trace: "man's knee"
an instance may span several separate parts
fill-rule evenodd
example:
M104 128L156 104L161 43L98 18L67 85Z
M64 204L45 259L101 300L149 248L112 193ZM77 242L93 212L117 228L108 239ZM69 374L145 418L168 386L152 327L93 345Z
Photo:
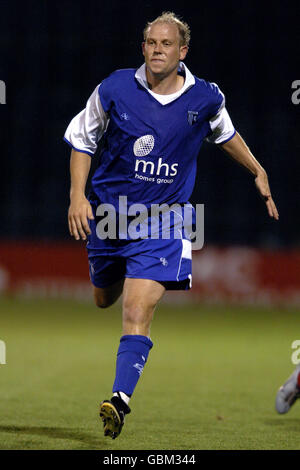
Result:
M113 304L115 302L110 299L104 298L106 297L101 297L95 296L94 298L96 306L99 308L103 308L101 309L107 308Z
M123 284L124 280L120 281L114 285L108 288L99 288L95 287L94 290L94 298L96 306L100 308L107 308L114 304L121 294L122 292Z
M125 302L123 305L123 321L126 322L133 324L148 324L151 322L152 314L154 310L154 306L148 307L146 309L144 305L139 305L138 303L134 304L129 303Z
M116 300L116 297L111 295L110 293L97 289L95 289L94 292L94 300L97 307L102 309L110 307Z

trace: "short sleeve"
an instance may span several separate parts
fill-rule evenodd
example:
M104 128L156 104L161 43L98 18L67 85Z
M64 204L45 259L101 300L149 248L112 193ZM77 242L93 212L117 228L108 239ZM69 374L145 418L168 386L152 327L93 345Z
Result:
M223 144L233 138L236 132L229 115L225 107L225 98L222 93L223 99L221 105L219 108L217 113L209 119L209 124L212 132L206 139L208 142L216 144Z
M105 131L107 127L109 119L101 103L99 93L99 87L102 85L98 85L87 101L85 109L83 110L73 118L68 126L63 139L74 149L80 152L86 153L92 156L96 152L98 143Z

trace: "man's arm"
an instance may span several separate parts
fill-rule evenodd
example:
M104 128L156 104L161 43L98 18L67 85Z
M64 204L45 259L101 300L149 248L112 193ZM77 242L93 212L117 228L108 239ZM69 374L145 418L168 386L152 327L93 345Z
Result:
M104 133L109 121L109 119L101 104L99 92L100 85L98 85L89 98L84 109L73 118L65 132L64 139L72 148L70 166L71 178L70 205L68 215L68 221L70 234L77 240L81 239L86 240L86 235L90 234L88 219L93 219L92 209L88 201L85 196L85 188L91 165L91 158L97 150L97 145L99 141Z
M81 239L86 240L86 235L91 233L89 226L88 219L94 219L91 206L85 195L85 188L91 165L91 158L88 154L76 151L72 148L70 163L71 186L70 191L70 204L68 214L68 221L70 234L77 240Z
M266 204L269 215L277 220L280 218L275 204L272 198L266 171L264 169L255 158L246 144L239 134L237 132L232 139L225 143L218 146L230 156L254 175L257 189Z

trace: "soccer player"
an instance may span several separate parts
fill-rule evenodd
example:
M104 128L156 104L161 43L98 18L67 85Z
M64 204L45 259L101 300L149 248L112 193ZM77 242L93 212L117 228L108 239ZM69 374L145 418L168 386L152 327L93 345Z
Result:
M106 238L99 236L103 211L100 207L115 208L115 221L118 228L123 225L126 208L119 204L121 196L131 208L136 203L143 204L149 211L154 204L187 205L195 180L197 155L204 139L216 144L252 174L259 193L265 201L269 216L278 219L278 213L272 198L266 172L258 162L234 127L225 107L225 97L216 84L195 77L183 63L188 51L190 36L190 27L173 13L165 12L145 27L142 47L145 63L138 69L117 70L99 84L88 100L85 109L72 119L63 138L72 148L70 165L71 183L68 219L70 234L77 240L86 240L90 271L96 305L101 308L109 307L123 294L122 313L123 329L117 354L115 379L110 400L104 400L100 405L100 415L104 424L104 434L116 439L122 430L125 415L130 412L129 402L153 345L150 335L150 327L155 308L167 289L189 289L191 285L191 242L181 225L179 238L148 237L132 239L119 230L117 235ZM92 178L90 196L86 199L85 188L91 161L101 138L102 142L100 162ZM158 232L163 232L160 217Z
M277 412L280 414L284 414L288 412L293 404L300 398L300 365L297 365L294 371L284 384L280 387L276 395L275 407Z

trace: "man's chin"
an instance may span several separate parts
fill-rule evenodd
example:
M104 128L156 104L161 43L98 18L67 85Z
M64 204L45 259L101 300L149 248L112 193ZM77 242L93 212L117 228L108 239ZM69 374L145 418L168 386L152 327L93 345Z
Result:
M151 63L146 67L153 73L162 73L165 69L165 64L161 62L159 63Z
M145 66L147 66L147 69L151 74L152 75L157 78L160 79L164 78L168 74L165 68L165 64L164 63L156 64L151 63Z

